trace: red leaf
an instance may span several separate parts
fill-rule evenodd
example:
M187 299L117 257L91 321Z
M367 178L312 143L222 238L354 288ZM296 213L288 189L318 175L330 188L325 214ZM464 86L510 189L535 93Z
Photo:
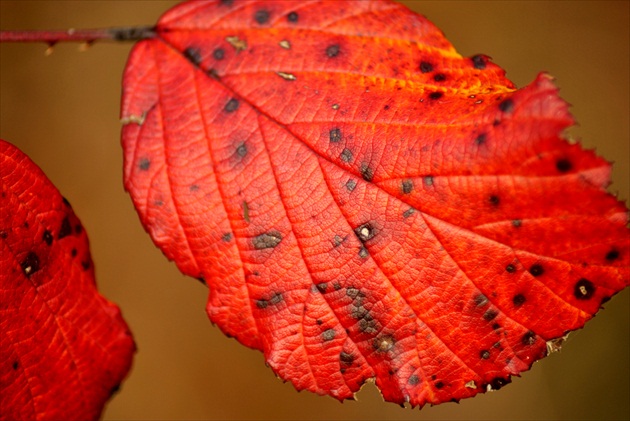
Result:
M630 283L630 249L625 206L606 192L611 166L593 153L568 143L560 134L573 121L549 77L543 74L519 91L487 57L461 58L437 29L425 19L392 2L219 2L184 3L165 14L157 24L158 38L137 43L126 68L122 106L125 182L143 223L157 245L185 274L205 280L211 289L207 309L211 321L246 345L262 350L273 371L296 387L346 400L371 376L387 401L417 405L450 401L501 387L558 344L567 331L581 328L606 300Z
M98 419L104 405L128 372L135 347L131 334L117 307L97 293L86 232L68 203L41 170L25 155L12 145L0 139L0 177L2 184L0 223L1 273L0 305L2 310L0 325L3 337L0 347L2 358L0 369L0 420L33 419Z

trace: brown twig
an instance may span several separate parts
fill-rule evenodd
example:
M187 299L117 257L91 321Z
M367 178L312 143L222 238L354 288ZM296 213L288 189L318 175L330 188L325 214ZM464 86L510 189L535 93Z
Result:
M0 31L0 42L44 42L53 45L59 42L81 42L89 44L98 41L112 41L117 42L136 41L143 39L152 38L156 35L154 27L146 26L142 27L124 27L101 29L71 29L64 31Z

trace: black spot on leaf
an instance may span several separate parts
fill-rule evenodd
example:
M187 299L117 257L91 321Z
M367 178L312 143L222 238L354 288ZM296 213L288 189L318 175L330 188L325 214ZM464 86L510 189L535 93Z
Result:
M495 207L499 206L500 202L500 200L499 196L495 195L491 195L488 200L490 204L494 207Z
M229 242L232 238L232 233L228 232L224 234L223 234L221 238L223 242Z
M333 128L335 129L331 129L329 133L329 138L331 143L336 143L341 141L342 137L341 130L338 128Z
M331 328L326 330L321 334L323 342L324 341L330 341L334 339L335 335L335 330Z
M536 334L532 331L527 331L523 336L521 340L522 344L526 346L529 345L533 345L536 341Z
M485 69L487 64L486 59L483 55L474 55L474 56L470 58L473 64L474 68L481 70Z
M247 146L245 143L246 142L242 142L237 146L236 151L237 155L242 158L246 156L248 151Z
M373 343L373 347L377 352L384 353L389 351L395 346L395 341L394 337L390 335L385 334L381 335L374 339Z
M371 182L373 178L373 169L366 163L362 163L360 169L361 174L363 179L366 181Z
M413 182L410 180L404 180L402 183L402 190L404 194L410 194L413 189Z
M481 307L482 307L488 304L489 301L487 297L483 294L477 294L474 298L474 302L476 306Z
M294 23L298 21L299 17L298 13L296 12L290 12L287 16L287 20Z
M620 255L618 250L614 249L612 249L606 254L605 259L609 261L613 261L618 259Z
M71 234L72 234L72 228L68 216L67 216L63 219L60 230L58 234L58 239L61 239Z
M51 245L53 241L53 237L50 231L49 230L45 230L43 234L43 240L46 244L50 246Z
M349 179L346 183L346 187L351 193L356 187L356 181L352 179Z
M529 270L530 274L535 277L542 276L540 275L544 274L544 269L542 265L538 264L535 264L531 266Z
M345 148L342 152L340 156L341 160L344 162L348 163L352 161L353 155L351 151L349 149Z
M139 169L143 171L147 171L150 167L150 163L149 159L145 158L141 158L139 162Z
M420 381L419 376L415 374L414 374L410 376L408 380L408 384L413 385L411 386L417 385Z
M365 242L369 240L374 237L375 233L375 231L373 227L372 227L370 223L365 223L358 227L354 230L357 236L361 242Z
M256 11L254 15L254 20L259 24L264 24L268 22L270 18L270 12L264 9L260 10Z
M519 307L523 305L526 301L526 297L522 294L518 294L513 297L513 302L514 306Z
M183 53L185 58L190 61L190 62L196 66L200 65L201 59L200 50L197 48L191 47L189 47L185 49Z
M573 166L570 160L566 159L559 159L556 163L556 169L560 172L564 173L570 171L573 167Z
M222 48L216 48L213 52L213 58L216 60L223 60L225 57L225 50Z
M13 370L17 370L19 368L19 364L18 361L14 361L12 364L12 368Z
M516 220L512 220L512 226L516 228L518 228L522 226L522 221L519 219L514 219Z
M490 309L486 311L483 316L483 319L487 321L490 321L496 318L498 314L498 313L496 310Z
M435 82L441 82L445 80L446 80L446 75L442 73L437 73L439 74L435 74L433 78Z
M433 66L430 62L424 61L423 60L420 64L419 68L422 74L423 73L428 73L432 71L433 71Z
M433 92L429 94L429 98L432 100L436 100L442 98L443 96L443 92Z
M507 384L510 383L510 380L499 377L497 377L492 380L490 384L492 389L494 390L498 390L500 389Z
M226 104L224 108L224 111L230 113L235 111L239 108L239 104L240 105L238 100L234 98L231 98Z
M501 102L500 102L498 106L499 110L505 113L508 113L512 111L514 107L514 102L510 99L506 99Z
M329 58L333 58L339 55L340 51L340 47L338 44L334 44L329 46L326 48L326 54Z
M35 272L39 271L40 267L40 261L36 253L30 251L26 256L20 265L23 271L27 278L34 274Z
M415 209L413 208L409 208L403 212L403 218L407 218L411 216L415 211Z
M480 353L480 358L485 359L489 359L491 354L490 353L488 350L482 350Z
M582 278L575 284L574 289L574 295L577 299L582 300L587 300L593 297L595 290L595 285L590 281L588 279Z
M257 236L252 239L252 243L255 249L259 250L276 247L281 242L282 238L281 234L277 230L273 230L266 233L261 234Z
M352 354L344 351L342 351L339 356L341 364L350 365L354 362L355 358L356 357Z
M424 184L428 186L432 186L434 183L434 177L430 175L428 175L423 178Z
M516 271L516 267L512 264L508 264L505 269L508 273L514 273Z
M325 293L327 289L327 283L323 282L325 283L318 283L316 286L318 290L322 293Z
M476 137L474 141L476 145L481 145L485 143L486 141L487 136L485 133L481 133Z
M435 383L435 388L438 389L442 389L444 387L444 383L441 381L439 381Z

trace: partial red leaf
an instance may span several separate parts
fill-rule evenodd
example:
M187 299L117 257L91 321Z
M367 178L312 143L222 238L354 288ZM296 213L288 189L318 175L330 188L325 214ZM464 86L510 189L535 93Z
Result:
M0 368L0 420L76 420L98 419L105 403L117 389L129 370L135 347L131 334L117 307L98 294L86 232L68 203L41 170L24 154L11 144L0 139L0 171L1 189L0 238L1 251L0 328L3 336L0 347L2 364Z
M611 296L630 284L630 254L626 207L606 192L611 166L596 155L566 141L561 134L573 121L549 76L542 74L519 91L486 56L461 57L430 21L389 1L324 2L210 1L181 4L165 14L156 25L157 37L135 45L125 72L122 106L125 183L144 225L155 242L183 273L206 281L210 290L207 311L212 322L247 346L262 350L273 371L296 387L346 400L372 376L387 401L417 405L450 401L501 387L557 345L566 332L582 327Z

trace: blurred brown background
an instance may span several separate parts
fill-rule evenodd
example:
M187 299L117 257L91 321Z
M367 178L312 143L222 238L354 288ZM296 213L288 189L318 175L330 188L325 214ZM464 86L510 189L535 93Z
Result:
M382 401L374 385L366 385L355 402L339 403L331 398L296 392L290 384L283 384L265 366L261 354L245 348L210 325L204 311L207 290L197 281L183 277L150 242L122 186L119 110L121 76L130 45L100 43L80 54L76 44L58 45L51 57L44 57L44 44L1 45L0 135L25 151L49 176L73 205L89 233L101 292L120 305L139 346L132 373L104 414L106 419L514 419L621 419L630 417L629 290L615 297L585 329L572 334L563 351L536 364L532 370L503 390L456 403L410 411ZM629 195L629 42L630 2L506 2L405 2L437 24L463 56L483 52L493 57L519 86L531 82L539 70L546 70L556 77L563 97L573 105L572 111L581 125L570 132L609 160L616 161L611 189L627 202ZM1 29L57 29L152 24L174 1L0 1Z

